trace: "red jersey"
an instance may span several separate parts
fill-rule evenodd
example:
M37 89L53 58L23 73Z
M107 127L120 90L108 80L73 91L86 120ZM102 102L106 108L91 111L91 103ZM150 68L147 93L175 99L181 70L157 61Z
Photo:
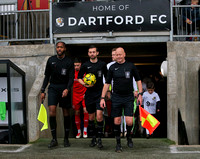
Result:
M80 84L77 79L78 77L78 73L80 72L75 70L75 76L73 86L73 99L75 95L76 96L77 96L81 98L85 93L87 89L87 88Z

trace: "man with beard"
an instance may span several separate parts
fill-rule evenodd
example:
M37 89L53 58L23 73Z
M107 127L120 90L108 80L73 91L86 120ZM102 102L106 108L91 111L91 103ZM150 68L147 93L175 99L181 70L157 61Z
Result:
M42 86L41 93L41 100L42 102L45 98L45 89L48 84L50 80L50 84L48 88L48 98L49 114L50 118L49 120L50 124L51 132L53 138L48 146L50 148L58 146L56 131L56 125L57 127L56 118L56 107L59 102L59 106L62 108L64 119L64 126L65 134L64 143L64 147L68 147L70 146L68 138L69 135L70 123L69 108L71 108L71 88L73 84L74 78L74 64L72 60L68 58L65 54L66 49L65 44L65 43L60 41L56 43L56 49L57 55L55 55L49 58L46 65L45 74L45 78Z
M96 112L97 124L97 135L98 139L97 144L99 149L102 149L103 147L102 143L101 138L103 134L103 127L104 123L103 122L103 110L100 106L99 102L100 102L101 93L103 86L103 74L106 78L107 72L106 63L98 59L97 57L99 53L97 48L93 45L91 46L90 46L88 51L88 55L90 59L82 65L78 75L78 80L83 86L87 87L87 90L85 94L85 100L86 108L89 114L89 123L88 128L90 131L90 135L92 136L92 140L90 146L91 147L95 147L96 143L95 123L94 122L95 118L95 114ZM93 85L87 85L83 82L82 77L83 79L84 74L88 74L89 73L93 73L96 77L96 83Z

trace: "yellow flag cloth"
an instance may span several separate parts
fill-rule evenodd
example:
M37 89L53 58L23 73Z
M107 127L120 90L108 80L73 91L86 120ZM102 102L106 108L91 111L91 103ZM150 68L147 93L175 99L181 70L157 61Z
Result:
M150 135L152 134L154 130L158 127L160 123L156 118L143 108L140 106L139 105L140 119L141 123L142 127L143 127L149 130Z
M44 124L42 128L41 127L41 131L46 130L44 129L48 129L47 115L47 112L43 104L41 104L39 112L38 117L37 119Z

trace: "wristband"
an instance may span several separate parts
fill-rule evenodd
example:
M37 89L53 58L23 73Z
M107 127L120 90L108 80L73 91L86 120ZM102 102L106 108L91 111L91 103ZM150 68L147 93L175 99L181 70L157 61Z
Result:
M137 94L140 95L142 96L143 94L143 92L140 92L140 93Z
M44 93L45 91L45 89L43 87L41 90L41 93Z
M105 97L101 97L100 99L105 99Z

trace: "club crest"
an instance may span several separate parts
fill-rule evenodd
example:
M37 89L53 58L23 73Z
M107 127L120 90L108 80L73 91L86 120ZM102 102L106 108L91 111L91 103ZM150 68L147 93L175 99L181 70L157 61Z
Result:
M64 25L64 18L59 17L59 18L56 19L56 26L61 27L65 26Z

